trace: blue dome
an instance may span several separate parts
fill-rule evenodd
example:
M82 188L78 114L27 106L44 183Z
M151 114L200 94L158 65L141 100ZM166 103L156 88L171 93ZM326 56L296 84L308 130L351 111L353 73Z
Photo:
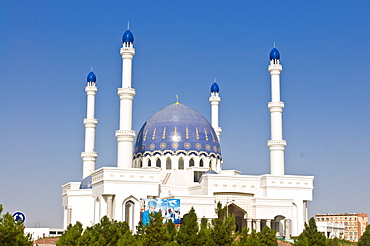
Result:
M130 30L126 30L124 34L123 33L122 41L125 42L129 42L133 43L134 41L134 37L131 31Z
M276 59L280 59L280 55L279 51L275 48L273 48L270 53L270 60Z
M81 181L80 186L79 188L82 189L91 189L92 187L92 176L90 175L88 176Z
M87 78L87 82L94 82L95 84L96 80L96 74L95 76L94 72L91 71L88 75Z
M219 87L217 83L216 82L212 84L211 88L211 92L214 93L219 93Z
M157 112L146 121L139 132L135 144L134 159L141 156L151 156L157 154L164 155L168 153L174 154L178 154L182 153L186 155L190 154L194 154L198 156L202 155L221 159L221 153L220 144L213 128L207 120L198 112L180 103L175 103Z

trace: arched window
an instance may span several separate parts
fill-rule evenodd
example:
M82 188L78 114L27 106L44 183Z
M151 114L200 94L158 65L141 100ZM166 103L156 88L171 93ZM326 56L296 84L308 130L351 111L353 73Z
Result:
M156 161L156 167L161 167L161 160L158 158Z
M212 169L212 161L210 161L209 164L209 168Z
M142 167L142 160L139 160L139 167Z
M189 162L189 167L190 167L194 166L194 160L192 157Z
M130 228L130 229L134 228L134 218L133 220L134 212L134 202L133 202L130 200L125 203L125 220L128 224Z
M151 167L151 161L152 160L148 159L147 166L150 167Z
M181 157L178 161L178 169L180 170L184 170L184 159L182 158Z
M203 159L201 159L199 165L201 167L205 166L204 165L204 163Z
M166 169L168 170L172 169L172 165L171 160L172 159L168 158L166 160Z

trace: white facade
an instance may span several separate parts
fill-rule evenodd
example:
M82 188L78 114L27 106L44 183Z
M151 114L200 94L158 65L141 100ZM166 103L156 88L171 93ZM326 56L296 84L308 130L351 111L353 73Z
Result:
M318 231L322 233L325 237L330 238L335 238L344 239L344 225L340 223L321 222L316 222L317 227Z
M123 36L123 46L120 51L123 60L122 71L122 87L118 91L120 98L120 128L116 133L118 144L118 154L117 167L103 167L94 171L81 182L71 182L62 186L62 193L64 213L64 228L79 221L86 227L98 223L105 214L110 218L121 221L127 221L133 230L140 220L141 199L161 198L166 199L181 199L181 217L193 206L199 218L203 217L211 219L216 217L215 210L217 202L227 205L229 214L234 214L238 230L247 227L259 231L266 225L277 231L282 236L299 235L307 219L307 202L312 200L313 176L284 175L284 151L286 143L282 138L282 109L284 105L280 100L280 72L282 68L279 60L280 56L278 52L270 60L269 72L271 72L272 100L269 104L271 116L271 138L268 142L270 153L271 174L259 175L243 175L237 170L224 170L222 166L227 166L227 160L223 161L219 145L221 129L218 124L220 99L218 87L211 86L211 125L198 112L178 103L169 106L153 115L144 125L135 138L136 133L132 129L132 102L136 91L131 88L132 80L132 60L135 53L132 34L128 29ZM158 121L158 117L169 118L165 126ZM168 116L173 113L182 119L177 121Z

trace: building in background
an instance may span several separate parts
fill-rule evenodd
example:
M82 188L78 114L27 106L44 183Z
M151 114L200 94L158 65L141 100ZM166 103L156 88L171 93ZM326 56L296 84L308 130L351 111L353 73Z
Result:
M316 221L318 226L320 224L318 223L326 222L331 223L342 224L344 228L343 240L344 239L353 242L358 242L361 236L364 232L365 231L368 224L368 215L364 213L342 213L338 214L316 214Z
M334 223L323 221L318 221L316 223L318 231L322 233L326 238L333 238L344 239L344 225L340 223Z
M179 221L193 206L200 219L204 217L210 220L216 217L215 209L218 201L228 208L228 214L234 214L238 232L246 227L260 231L264 226L268 226L287 238L301 233L307 220L307 202L312 200L313 176L286 175L284 168L284 152L286 144L282 132L282 112L285 104L280 99L280 74L282 70L279 51L275 48L271 50L268 68L271 78L271 100L268 104L271 121L271 140L266 141L270 152L270 173L261 175L245 175L236 170L226 170L229 162L221 157L221 129L219 119L220 88L216 82L212 84L209 97L211 116L210 122L198 112L182 104L178 101L160 110L151 116L137 133L132 128L133 109L132 104L136 91L132 87L132 61L135 54L134 37L131 31L127 30L123 35L120 51L122 58L122 87L117 89L120 103L119 120L119 128L115 133L117 140L117 163L113 166L96 169L95 165L98 154L95 150L95 132L98 121L95 117L96 76L92 71L88 74L86 87L87 99L87 116L84 120L85 130L85 150L81 153L83 170L82 181L68 183L62 186L62 201L64 212L64 228L79 221L86 227L99 222L103 216L120 221L127 221L133 231L143 215L143 201L178 200L181 205L177 212ZM268 165L268 163L244 163L248 165ZM240 105L234 105L240 109L240 114L246 113ZM223 142L222 145L233 145L233 142ZM152 81L150 86L162 86ZM243 123L239 125L241 131L246 127ZM246 149L244 155L254 155ZM162 97L173 97L163 93ZM239 93L236 87L235 94Z

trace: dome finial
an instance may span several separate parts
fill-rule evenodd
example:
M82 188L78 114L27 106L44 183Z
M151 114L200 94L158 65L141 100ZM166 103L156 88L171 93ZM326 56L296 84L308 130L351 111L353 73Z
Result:
M92 66L91 68L91 72L88 74L87 79L88 84L90 82L91 82L95 83L96 81L96 76L92 70Z
M276 43L274 41L274 48L276 48Z
M181 104L179 102L179 98L178 94L176 94L176 98L177 102L174 104Z
M128 20L127 29L128 31L130 28L130 24Z

